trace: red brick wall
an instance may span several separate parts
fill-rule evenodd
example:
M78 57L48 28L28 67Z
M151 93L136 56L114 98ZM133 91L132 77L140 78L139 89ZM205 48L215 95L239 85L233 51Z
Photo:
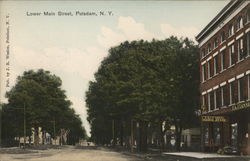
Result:
M250 70L250 57L247 57L243 60L237 63L238 59L238 50L237 45L238 41L236 39L237 36L245 32L246 29L250 28L250 23L249 21L246 25L247 19L246 14L248 9L250 8L250 5L249 5L246 7L237 15L230 21L205 43L201 46L200 51L201 53L203 49L205 49L207 53L207 46L210 42L212 47L212 52L206 55L205 57L201 58L201 62L205 61L209 57L211 56L218 51L218 61L219 63L217 71L218 71L218 74L214 76L214 57L210 60L212 65L211 70L212 75L211 73L212 78L208 79L208 62L205 63L206 68L205 75L205 82L201 82L200 89L201 89L201 93L210 89L213 87L218 85L223 82L227 81L232 78L235 77L240 74L244 73L248 70ZM229 55L229 47L230 46L226 45L234 39L235 40L233 44L234 44L235 53L235 63L233 66L229 67ZM220 49L225 46L226 46L225 53L225 68L226 70L221 72L221 56ZM244 99L248 99L248 95L247 86L248 88L247 76L244 76L243 81L244 87L244 91L243 95ZM228 81L225 88L226 90L226 95L224 100L225 104L225 105L229 105L229 98L230 100L229 91L229 85ZM237 30L237 20L239 16L243 16L244 27L239 30ZM235 100L237 103L238 99L238 81L237 79L233 82L235 83L235 87L234 91L235 93ZM231 37L227 37L229 36L228 30L228 26L233 23L234 25L234 33ZM244 52L247 52L247 41L246 32L243 37L243 46ZM217 37L219 41L219 45L215 50L214 47L214 43L215 37ZM226 39L225 41L221 43L221 32L224 31L225 33ZM205 97L205 102L206 108L208 105L208 94L206 94ZM200 77L202 81L202 66L200 63ZM202 95L201 97L201 102L202 100Z

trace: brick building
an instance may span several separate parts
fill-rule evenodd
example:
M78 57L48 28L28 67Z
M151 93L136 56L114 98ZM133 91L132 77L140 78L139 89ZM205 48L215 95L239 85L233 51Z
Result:
M200 76L201 82L200 86L201 94L201 103L202 137L202 146L204 151L216 151L217 149L228 145L236 147L244 153L250 154L250 72L250 1L235 0L228 3L206 27L197 35L196 39L199 43L200 53Z

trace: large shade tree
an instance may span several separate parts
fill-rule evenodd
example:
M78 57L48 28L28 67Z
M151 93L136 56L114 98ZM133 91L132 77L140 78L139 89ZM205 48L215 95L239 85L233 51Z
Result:
M17 127L9 129L3 122L3 125L7 131L3 131L3 133L10 133L10 136L25 136L23 135L31 136L31 128L33 128L35 137L34 143L36 146L39 142L39 138L38 134L40 126L43 132L44 131L48 132L54 137L59 134L60 129L69 129L78 128L81 132L85 133L81 126L81 121L77 115L75 114L74 110L70 108L71 102L67 98L65 92L61 87L62 83L61 79L57 76L52 74L48 71L46 71L41 69L36 71L31 70L23 72L23 75L18 77L15 85L6 95L8 102L2 109L4 119L3 120L5 123L9 121ZM70 135L79 135L81 134L73 133L73 131L78 131L74 129ZM12 118L4 117L8 115L12 116ZM78 125L73 126L71 122L70 121ZM85 136L86 133L81 135ZM26 130L29 133L25 133Z
M147 149L147 129L149 125L158 127L162 141L162 147L164 147L163 138L166 128L162 128L164 122L167 128L170 124L175 124L178 130L175 132L179 135L183 127L186 128L194 125L192 121L195 121L195 111L198 106L198 87L199 83L198 62L198 49L193 42L187 39L177 39L175 36L162 41L153 40L152 42L142 41L125 42L109 50L109 55L103 60L101 65L95 75L95 81L91 82L88 90L86 94L86 100L88 108L88 119L91 125L92 135L97 141L99 137L108 136L104 140L112 138L114 143L119 135L121 144L125 134L133 136L133 121L137 122L139 126L137 141L139 150L144 151ZM97 134L102 131L103 136Z

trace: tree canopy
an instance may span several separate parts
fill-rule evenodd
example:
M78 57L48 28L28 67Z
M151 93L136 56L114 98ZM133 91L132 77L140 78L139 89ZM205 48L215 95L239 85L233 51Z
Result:
M36 133L39 126L44 131L49 132L52 136L59 135L59 129L67 129L71 131L70 135L85 137L86 135L85 129L82 126L81 120L74 110L70 107L72 103L67 99L65 92L61 87L62 83L61 79L57 76L52 74L48 71L40 69L41 70L33 71L34 70L25 71L22 76L18 76L15 86L8 92L5 94L8 99L8 103L4 105L1 112L2 112L3 121L2 126L3 126L2 135L7 140L8 136L15 137L19 136L23 136L24 126L24 116L26 120L26 130L29 136L31 135L31 128L34 128ZM56 124L55 129L53 124ZM11 126L8 122L11 122Z
M198 94L199 80L198 49L196 45L191 41L187 39L178 39L175 37L171 37L161 41L155 40L148 42L143 40L139 41L125 42L116 47L112 47L109 51L109 55L103 60L98 70L95 74L95 81L89 82L89 89L86 93L86 101L88 109L88 119L91 125L91 131L92 137L98 140L106 141L119 135L121 136L120 141L123 139L124 128L129 127L130 120L135 120L139 123L143 134L143 127L147 127L150 123L162 127L162 122L171 120L172 123L184 128L192 126L195 121L195 111L199 104ZM111 123L113 119L117 123L112 128ZM99 133L103 134L101 137Z

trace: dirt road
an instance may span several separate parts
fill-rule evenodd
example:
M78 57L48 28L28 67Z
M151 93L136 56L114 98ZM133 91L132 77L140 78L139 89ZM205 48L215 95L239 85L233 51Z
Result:
M141 161L143 160L136 157L124 155L120 153L114 152L104 148L76 148L72 146L68 146L61 149L36 150L29 150L30 153L20 154L17 153L13 154L15 149L6 151L2 150L0 154L0 161Z

